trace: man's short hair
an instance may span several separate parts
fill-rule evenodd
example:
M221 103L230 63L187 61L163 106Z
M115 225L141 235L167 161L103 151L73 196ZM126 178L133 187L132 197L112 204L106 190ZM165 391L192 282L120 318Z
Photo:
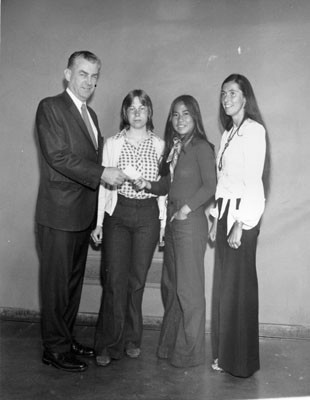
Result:
M72 54L71 55L68 60L67 68L72 68L77 58L81 57L93 63L97 63L100 70L101 64L101 60L94 54L88 51L84 51L86 50L82 51L77 51Z

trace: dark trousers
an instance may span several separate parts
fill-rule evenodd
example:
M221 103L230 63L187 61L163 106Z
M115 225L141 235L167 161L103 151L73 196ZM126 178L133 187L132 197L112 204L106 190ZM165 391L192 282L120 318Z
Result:
M227 242L227 208L225 214L218 222L216 242L216 248L212 305L212 343L213 359L218 358L220 367L235 376L248 377L259 369L258 307L258 286L256 268L256 249L259 230L257 226L249 230L243 230L241 244L237 250L230 248Z
M105 215L103 230L104 234L103 241L103 265L105 278L104 293L99 313L95 339L95 347L97 354L107 354L116 359L123 357L125 348L141 346L143 322L142 315L142 300L147 274L151 264L154 251L159 238L159 212L156 198L141 200L128 199L122 196L118 196L118 201L112 216Z
M186 220L175 220L169 222L171 215L181 206L174 202L168 209L168 218L165 235L164 261L161 285L164 308L164 314L157 353L159 358L167 358L173 366L186 367L202 364L205 360L205 289L204 258L206 247L208 231L207 219L202 208L194 212L191 212Z
M38 225L37 230L37 236L40 255L40 263L41 267L40 274L41 298L41 321L43 345L47 349L54 352L69 352L73 337L73 329L79 307L88 248L89 243L90 229L79 232L70 232L53 229L42 225Z

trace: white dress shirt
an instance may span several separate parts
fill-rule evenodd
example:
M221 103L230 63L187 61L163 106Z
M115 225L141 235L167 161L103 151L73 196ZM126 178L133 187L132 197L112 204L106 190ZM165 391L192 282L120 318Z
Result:
M66 91L71 98L82 116L81 108L83 104L87 104L86 103L84 103L74 95L74 93L68 88L67 87ZM97 142L98 144L98 132L96 127L93 121L89 112L88 113L87 105L86 106L87 113L89 117L89 119Z

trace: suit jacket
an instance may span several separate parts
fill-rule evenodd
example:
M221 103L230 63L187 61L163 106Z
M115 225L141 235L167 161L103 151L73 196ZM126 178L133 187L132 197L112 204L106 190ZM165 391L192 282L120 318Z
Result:
M36 219L37 223L56 229L70 231L80 231L88 228L94 221L96 214L98 189L103 168L101 164L103 141L99 128L97 117L94 111L90 107L88 110L98 131L98 152L94 147L81 114L66 91L56 96L43 99L39 104L36 116L36 128L40 154L40 164L41 174L36 211Z

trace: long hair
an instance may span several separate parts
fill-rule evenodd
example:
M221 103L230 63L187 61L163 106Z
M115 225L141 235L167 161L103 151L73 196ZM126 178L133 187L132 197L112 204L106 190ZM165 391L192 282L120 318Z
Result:
M265 127L257 102L253 89L249 81L245 76L238 74L232 74L226 78L222 84L221 89L227 82L232 82L236 83L243 94L246 100L244 111L244 117L241 123L242 124L246 119L250 118L255 121L261 124ZM220 120L222 125L225 130L229 130L233 127L233 122L232 117L227 115L223 107L222 102L220 102Z
M240 127L245 120L249 118L257 122L262 125L265 129L266 133L266 151L264 167L262 179L263 181L265 192L266 198L269 193L270 189L270 172L271 166L270 147L269 136L255 97L254 91L251 84L247 78L243 75L234 73L228 76L222 83L221 88L222 89L224 85L229 82L233 82L237 84L242 93L246 100L244 111L244 116L241 122ZM226 114L221 101L220 102L220 110L219 114L221 123L224 129L228 131L232 128L233 124L232 117Z
M100 70L101 66L101 60L94 54L88 51L84 50L80 51L77 51L72 54L71 55L68 60L67 67L67 68L71 69L73 66L77 58L83 58L92 63L97 63Z
M194 128L192 134L192 142L199 138L206 141L214 151L214 145L208 140L204 127L202 119L199 105L197 101L193 96L189 95L182 95L174 99L170 107L170 108L165 128L164 138L165 142L165 148L163 157L160 168L160 175L163 176L167 175L169 171L169 165L166 161L171 149L173 145L173 138L178 133L174 130L172 122L173 115L175 108L178 103L183 103L186 107L194 121Z
M147 130L153 131L154 127L152 119L153 115L153 107L152 102L150 98L144 90L140 89L134 89L127 94L122 103L120 115L120 130L129 129L130 126L128 118L128 109L133 103L135 97L138 97L142 105L147 107L147 113L148 113L146 126Z

